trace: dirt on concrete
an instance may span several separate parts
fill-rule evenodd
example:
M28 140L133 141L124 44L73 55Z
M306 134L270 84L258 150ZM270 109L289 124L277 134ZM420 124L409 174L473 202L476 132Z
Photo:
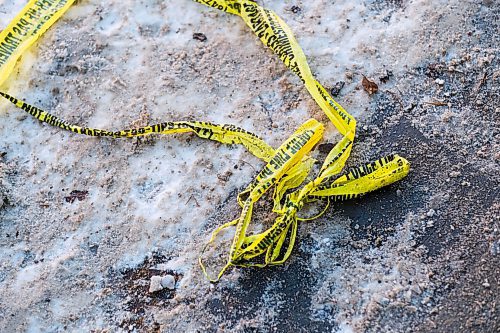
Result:
M396 152L411 161L411 173L404 180L358 199L333 206L318 220L300 223L295 250L285 265L260 269L234 269L217 284L207 283L196 262L209 231L239 215L236 195L263 165L242 150L206 142L190 136L156 137L144 141L95 139L72 135L39 123L2 104L0 155L0 330L8 332L43 331L154 332L500 332L500 104L500 5L494 1L337 1L304 1L260 2L276 11L295 31L316 76L358 120L357 136L348 168ZM248 30L240 20L187 1L176 4L152 2L141 4L110 0L107 5L92 0L78 2L32 51L25 56L8 86L9 91L74 123L119 128L170 120L194 119L236 124L261 135L275 147L309 116L327 123L327 119L298 81ZM176 288L149 292L152 276L173 275ZM330 126L315 156L321 159L339 136ZM362 84L364 76L378 86L377 92L368 95ZM262 224L269 223L263 213Z

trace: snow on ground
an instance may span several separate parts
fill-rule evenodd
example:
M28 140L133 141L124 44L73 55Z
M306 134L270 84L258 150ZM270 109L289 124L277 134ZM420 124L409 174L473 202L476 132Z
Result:
M414 231L420 228L420 215L427 204L389 216L378 214L368 218L371 224L389 220L389 234L371 239L358 237L358 217L332 212L318 220L301 226L293 258L282 268L231 271L217 286L206 282L196 261L211 229L239 215L235 197L263 164L240 147L230 147L202 140L190 135L156 136L139 141L87 138L41 124L5 102L0 103L0 240L0 330L36 332L83 331L208 331L320 331L359 332L368 328L385 332L410 322L409 315L386 322L378 315L383 307L400 305L405 309L430 306L435 289L431 264L425 258L426 248L419 243ZM225 14L188 0L168 1L79 1L22 58L13 75L0 88L76 124L115 129L174 120L198 120L235 124L260 135L275 148L310 116L327 123L326 117L294 76L257 39L238 17ZM437 59L449 64L464 56L459 44L472 24L468 14L498 9L494 2L407 0L328 1L259 1L277 12L293 29L318 80L329 88L339 81L347 82L337 100L358 119L363 144L355 145L354 162L380 157L379 152L398 151L397 136L383 148L369 144L384 137L383 127L369 123L377 113L384 114L383 101L377 105L360 85L362 74L375 80L391 71L391 79L382 88L403 94L416 89L408 73ZM413 188L403 183L384 192L391 198L375 196L375 205L389 207L412 199ZM26 1L0 1L0 28L5 26ZM152 276L174 275L176 288L149 292ZM474 58L486 65L494 61L495 44ZM324 143L339 139L334 128L329 124ZM82 200L66 200L74 190L89 192ZM441 88L434 78L427 83L427 92ZM496 169L487 160L480 166L491 172ZM207 41L194 40L193 33L204 33ZM426 127L415 124L429 139ZM416 104L433 96L421 95Z

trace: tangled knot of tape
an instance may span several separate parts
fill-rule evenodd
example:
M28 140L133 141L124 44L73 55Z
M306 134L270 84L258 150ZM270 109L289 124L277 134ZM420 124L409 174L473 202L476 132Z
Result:
M322 124L312 118L297 129L295 133L278 148L261 171L245 190L238 195L238 201L242 209L240 217L217 228L206 247L215 240L216 236L223 230L231 226L236 226L234 238L228 254L228 261L215 278L209 277L201 256L199 262L206 276L213 282L218 281L230 266L251 267L263 267L269 265L278 265L284 263L290 255L296 239L298 221L311 220L320 217L326 210L331 200L338 201L354 198L392 183L406 176L409 171L409 163L403 158L397 155L390 155L373 162L353 169L343 175L339 176L349 155L352 143L346 136L334 147L325 160L318 175L311 181L304 183L316 161L307 155L321 138L324 129ZM247 230L252 220L253 205L271 188L274 188L273 199L274 204L273 211L278 215L272 226L263 232L257 234L247 235ZM324 210L315 217L304 219L297 216L304 204L325 199L327 204Z

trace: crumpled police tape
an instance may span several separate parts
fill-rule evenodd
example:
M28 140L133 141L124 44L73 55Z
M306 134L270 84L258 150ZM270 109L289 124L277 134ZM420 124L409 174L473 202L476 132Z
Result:
M324 126L312 118L301 126L278 149L274 149L254 134L233 125L220 125L204 122L169 122L127 130L111 131L82 127L70 124L46 112L4 93L0 94L22 109L41 121L76 133L93 136L122 137L142 136L154 133L165 134L191 132L203 138L229 144L242 144L253 154L267 163L257 176L237 198L242 210L240 217L217 228L213 233L203 252L211 245L222 230L235 226L235 232L226 263L213 280L210 276L200 255L199 263L204 273L211 282L218 281L230 266L251 267L261 267L281 264L289 258L295 242L298 221L312 220L322 215L330 203L355 198L398 181L407 175L410 167L408 161L397 155L390 155L373 162L354 168L339 176L351 151L355 134L356 120L333 99L319 82L314 79L304 54L288 26L273 12L249 0L193 0L211 7L240 16L265 45L275 52L287 67L299 77L317 103L343 136L327 156L316 178L304 184L315 162L308 154L322 137ZM31 1L0 35L0 83L7 78L20 55L53 23L60 17L73 1L69 0L46 0L42 1ZM274 224L264 232L246 235L252 221L253 205L273 187L273 212L278 214ZM321 213L311 218L299 218L298 213L305 204L326 199L327 204ZM36 15L32 13L46 13Z

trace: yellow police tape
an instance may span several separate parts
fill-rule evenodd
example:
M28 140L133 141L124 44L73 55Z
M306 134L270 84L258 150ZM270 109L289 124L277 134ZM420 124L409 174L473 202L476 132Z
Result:
M227 144L242 144L253 154L267 163L250 184L239 194L237 199L242 208L240 217L219 227L214 230L199 259L200 266L208 279L213 282L217 282L230 266L259 267L282 264L290 255L296 239L298 222L316 219L326 211L330 203L354 198L400 180L408 174L410 166L407 160L397 155L391 155L353 169L339 176L351 151L355 134L356 120L337 103L320 83L313 77L305 56L289 27L272 11L262 7L250 0L193 0L211 7L240 16L265 45L275 52L287 67L299 77L316 102L343 136L327 156L317 176L312 180L304 184L316 160L307 155L322 138L325 126L313 119L308 120L295 131L278 149L274 149L256 135L233 125L219 125L206 122L168 122L132 129L112 131L82 127L68 123L46 112L2 92L0 95L39 120L72 132L91 136L124 137L191 132L203 138ZM8 77L19 57L38 37L66 11L73 2L72 0L42 0L30 2L0 35L0 84ZM235 231L226 262L215 278L211 278L202 257L221 231L234 226ZM252 220L254 204L273 187L273 211L277 216L273 225L262 233L247 234ZM298 214L305 204L326 199L327 205L318 215L310 218L300 218Z
M241 144L257 157L265 161L269 160L274 155L274 149L256 135L241 128L231 125L219 125L207 122L200 122L196 121L190 122L185 121L177 122L166 122L137 128L115 131L111 131L78 126L69 123L47 112L26 103L1 91L0 95L7 99L20 108L39 120L53 126L57 127L80 134L99 137L111 137L115 138L144 136L151 134L167 134L191 132L202 138L208 139L227 144Z
M0 34L0 85L6 80L12 71L17 61L26 50L30 46L73 4L74 0L31 0L12 21Z

